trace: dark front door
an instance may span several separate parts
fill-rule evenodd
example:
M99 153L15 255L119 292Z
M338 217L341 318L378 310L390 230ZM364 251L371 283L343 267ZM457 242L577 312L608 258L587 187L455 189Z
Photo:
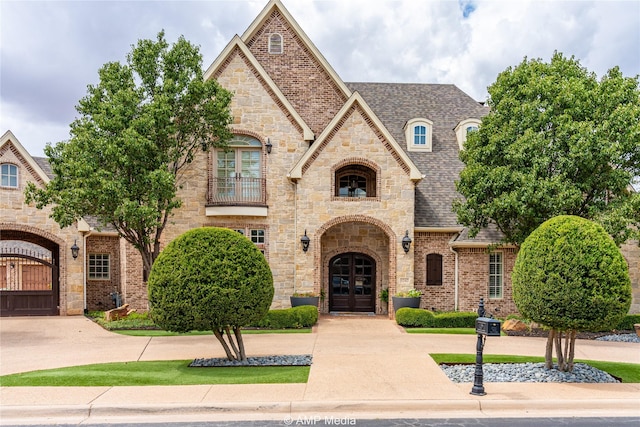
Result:
M375 312L375 279L376 265L374 260L366 255L359 253L345 253L337 256L331 259L329 267L330 311Z

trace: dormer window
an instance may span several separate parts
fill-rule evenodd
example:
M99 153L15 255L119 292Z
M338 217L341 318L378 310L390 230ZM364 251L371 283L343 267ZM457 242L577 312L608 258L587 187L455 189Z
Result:
M481 123L482 122L478 119L473 118L464 120L459 123L454 130L456 134L456 136L460 150L462 150L467 138L468 134L478 131Z
M432 134L433 124L429 119L417 118L408 121L405 127L405 134L407 142L407 147L409 151L423 151L432 152Z
M282 54L283 52L283 40L281 35L276 33L274 33L269 35L269 44L268 49L270 54Z
M18 188L18 168L15 164L5 163L0 165L0 186L3 187L14 188Z

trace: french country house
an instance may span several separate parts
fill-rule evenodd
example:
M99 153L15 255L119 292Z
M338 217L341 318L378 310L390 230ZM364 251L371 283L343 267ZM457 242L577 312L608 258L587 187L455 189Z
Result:
M491 246L501 238L494 230L485 230L473 239L457 221L451 205L457 196L454 183L463 167L458 155L468 133L477 129L489 109L451 84L350 83L341 79L279 0L271 0L242 35L234 37L204 74L232 92L233 138L230 151L214 150L200 155L190 166L179 194L183 202L164 234L163 246L190 228L209 226L226 227L242 233L261 249L272 268L276 290L272 308L289 308L293 293L321 293L320 312L359 312L394 315L393 305L380 299L385 289L391 295L414 288L422 292L421 307L436 310L475 311L482 296L488 313L503 316L517 311L511 296L511 274L518 248L511 246ZM148 308L140 256L129 244L107 229L98 229L88 217L63 230L49 217L50 210L24 204L24 190L27 180L41 185L51 178L46 159L32 158L10 131L0 139L0 286L2 315L43 314L77 315L86 310L108 310L124 302L141 311ZM622 247L630 267L634 296L632 312L640 312L640 249L635 241Z

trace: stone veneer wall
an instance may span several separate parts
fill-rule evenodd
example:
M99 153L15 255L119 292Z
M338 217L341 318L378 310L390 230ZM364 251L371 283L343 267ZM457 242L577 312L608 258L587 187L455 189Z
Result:
M449 242L457 233L421 232L417 232L414 237L413 241L415 255L414 276L415 289L422 290L421 307L429 310L446 311L453 311L455 308L455 255L450 249ZM438 254L442 256L442 266L443 284L440 286L426 285L426 259L427 255L433 253Z
M82 239L75 226L71 226L63 229L50 217L51 208L47 207L41 210L36 209L34 205L25 204L24 192L27 182L33 182L39 186L43 184L42 180L28 164L13 144L9 142L3 146L0 152L0 163L12 163L19 167L18 175L19 183L17 189L0 187L0 233L4 230L12 230L28 232L42 237L59 245L60 267L59 274L60 288L59 307L60 315L83 315L84 305L83 276L82 263L84 248L81 247L78 259L74 260L69 249L77 238L79 247Z
M375 314L388 314L388 305L379 300L381 290L389 287L389 270L390 266L389 247L389 239L385 232L374 224L363 222L343 222L330 227L322 234L321 241L322 254L320 263L322 273L320 281L320 288L325 291L326 299L321 303L320 312L329 312L330 293L329 284L329 261L336 255L349 252L362 253L369 256L376 261L375 308Z
M121 269L120 266L120 243L118 236L91 235L86 238L87 254L85 267L87 272L86 287L86 304L88 310L108 310L115 308L110 294L116 292L121 293L120 280ZM110 262L110 278L107 280L93 280L89 278L89 254L108 254Z
M638 241L630 241L620 247L629 267L629 275L631 280L632 290L632 304L630 309L630 313L640 313L640 246L638 245Z
M492 314L496 317L505 317L510 314L518 312L512 297L511 275L517 254L517 250L513 248L504 248L495 250L503 253L503 297L499 299L489 299L488 295L489 279L489 252L484 248L458 248L459 258L459 311L477 311L480 298L484 298L487 314Z
M399 162L389 146L360 107L356 104L336 126L318 148L314 156L303 168L303 175L298 184L297 213L297 222L305 225L299 229L306 228L311 241L309 252L299 260L296 275L297 290L318 292L322 283L324 264L327 260L325 251L320 240L330 228L336 225L363 222L372 224L385 233L388 242L389 270L388 286L391 296L397 291L413 288L413 250L406 255L400 246L405 230L413 230L414 195L415 185L410 181L405 165ZM344 163L344 159L352 159L356 165L360 156L366 156L367 161L378 171L376 196L358 199L334 197L334 177L335 165ZM362 243L366 246L379 244L375 241Z

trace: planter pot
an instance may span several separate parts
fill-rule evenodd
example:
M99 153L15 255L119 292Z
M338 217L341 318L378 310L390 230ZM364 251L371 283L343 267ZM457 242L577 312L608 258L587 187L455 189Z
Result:
M420 297L402 297L392 296L394 311L396 313L398 309L406 307L411 308L420 308Z
M291 296L290 298L291 306L294 307L305 305L318 306L319 301L319 297L299 297Z

